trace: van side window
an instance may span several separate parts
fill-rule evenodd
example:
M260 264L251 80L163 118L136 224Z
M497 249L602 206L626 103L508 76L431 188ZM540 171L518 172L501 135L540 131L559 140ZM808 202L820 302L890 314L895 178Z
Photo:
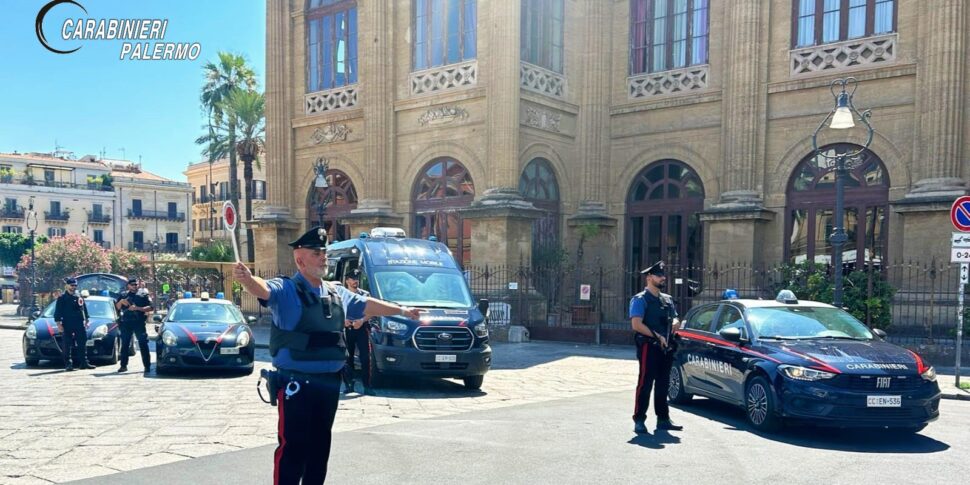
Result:
M708 307L700 309L691 316L686 325L687 329L709 332L712 321L717 311L717 305L712 305Z

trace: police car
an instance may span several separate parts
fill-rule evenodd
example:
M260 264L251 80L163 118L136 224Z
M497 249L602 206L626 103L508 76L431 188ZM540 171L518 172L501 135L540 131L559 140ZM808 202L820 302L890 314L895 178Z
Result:
M117 322L118 317L114 307L114 300L106 296L89 296L86 289L80 294L85 301L89 319L86 329L87 333L86 347L89 363L102 362L108 364L114 364L118 362L121 350L121 340ZM44 311L35 315L36 319L25 328L22 340L23 353L26 366L30 367L37 366L41 360L63 361L62 334L53 318L57 300L48 304ZM128 346L129 355L134 355L134 346Z
M791 292L783 291L775 301L736 299L695 307L686 314L683 327L674 337L676 346L668 396L671 402L684 404L697 394L743 407L750 425L759 430L771 431L788 422L844 427L884 427L917 432L939 417L940 392L934 369L913 352L884 341L885 331L870 329L847 312L823 303L796 300Z
M201 368L216 369L235 369L247 374L253 373L255 342L252 331L247 322L255 321L251 316L247 320L232 302L220 298L212 299L204 291L199 298L183 298L175 302L164 319L158 316L154 317L155 322L161 322L156 343L156 371L161 374L179 369Z

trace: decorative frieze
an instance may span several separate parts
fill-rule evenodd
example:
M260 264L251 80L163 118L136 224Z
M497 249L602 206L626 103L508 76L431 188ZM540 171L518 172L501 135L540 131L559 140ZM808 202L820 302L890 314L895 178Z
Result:
M565 98L566 80L563 75L526 62L520 62L520 85L527 89L541 94L558 98Z
M324 143L328 144L340 141L346 141L347 135L353 131L352 129L345 124L338 124L332 123L324 128L316 128L311 136L311 138L314 144L319 144Z
M525 116L521 122L525 125L548 131L559 133L561 131L560 128L561 115L537 108L527 106L525 109Z
M466 119L469 115L466 109L458 106L453 106L449 107L443 107L431 108L421 115L418 119L419 124L423 126L428 125L434 125L447 123Z
M869 37L854 40L796 49L790 52L791 68L790 72L793 76L813 73L830 70L835 70L878 63L896 61L896 50L897 34L893 34Z
M438 91L475 85L477 84L477 59L466 62L437 67L420 71L412 72L409 77L411 95L418 95Z
M358 84L354 84L338 88L305 94L305 113L308 115L321 113L334 110L353 107L357 105L358 93Z
M632 99L673 94L696 90L706 89L708 85L709 65L700 65L686 68L639 75L628 78L628 98Z

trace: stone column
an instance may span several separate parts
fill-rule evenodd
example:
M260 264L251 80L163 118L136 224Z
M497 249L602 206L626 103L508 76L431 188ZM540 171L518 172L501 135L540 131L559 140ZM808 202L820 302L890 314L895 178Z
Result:
M291 61L292 27L288 0L267 0L266 65L266 90L265 169L267 185L267 202L255 215L254 230L254 243L256 247L256 271L275 271L292 263L288 252L280 250L293 238L300 225L292 216L292 184L294 156L291 122L293 116L292 99L288 96L292 89Z
M907 197L941 197L952 198L966 193L966 184L962 178L961 166L964 161L962 152L964 127L963 112L967 90L965 72L967 66L966 51L967 6L965 0L938 0L931 3L920 2L919 31L924 34L918 64L917 117L917 146L913 165L917 180Z

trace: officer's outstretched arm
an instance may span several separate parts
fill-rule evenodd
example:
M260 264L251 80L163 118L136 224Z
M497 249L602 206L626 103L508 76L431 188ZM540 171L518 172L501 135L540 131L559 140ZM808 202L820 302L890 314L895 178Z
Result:
M264 300L268 300L270 296L270 290L264 279L253 275L248 266L238 261L233 268L233 276L243 287L246 291L260 299Z
M420 313L418 309L414 308L410 308L370 297L367 297L367 302L364 310L365 316L393 316L397 315L406 316L412 319L418 319Z

